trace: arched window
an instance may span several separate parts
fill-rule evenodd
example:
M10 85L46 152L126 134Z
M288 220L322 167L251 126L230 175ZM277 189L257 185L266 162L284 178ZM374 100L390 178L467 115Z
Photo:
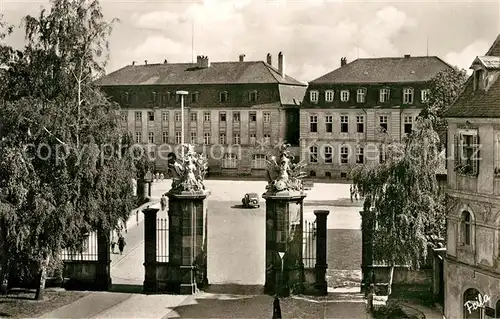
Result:
M333 148L331 146L327 145L324 148L324 162L328 164L334 163L333 162Z
M222 167L225 168L237 168L238 160L237 155L235 154L229 153L225 153L222 162Z
M475 289L471 288L465 291L463 296L464 312L464 318L469 319L479 319L483 318L483 314L482 313L484 308L476 307L476 309L474 309L473 305L478 302L479 297L480 293Z
M461 217L461 232L460 236L462 245L472 245L472 230L473 222L471 213L467 211L463 211Z
M500 300L498 300L496 304L495 311L495 318L500 318Z
M254 154L252 157L251 168L254 169L266 169L267 162L266 155L264 154Z

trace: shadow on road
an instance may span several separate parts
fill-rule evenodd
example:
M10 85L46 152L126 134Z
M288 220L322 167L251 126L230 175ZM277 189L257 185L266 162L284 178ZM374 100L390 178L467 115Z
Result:
M142 294L143 292L143 287L142 285L124 284L113 284L110 290L109 289L110 292L123 293L127 293Z
M260 295L264 293L264 285L250 285L228 284L211 284L206 288L202 289L204 292L216 294L223 294L244 295Z
M255 209L255 207L248 207L241 205L243 204L237 204L239 205L235 205L231 206L231 208L236 209Z

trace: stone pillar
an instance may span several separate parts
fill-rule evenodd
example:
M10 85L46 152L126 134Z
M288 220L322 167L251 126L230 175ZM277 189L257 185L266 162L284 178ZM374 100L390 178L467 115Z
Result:
M144 257L145 277L143 285L143 291L146 293L156 293L158 285L157 282L156 245L157 240L156 236L157 231L156 229L158 208L149 208L149 207L143 210L144 216Z
M328 267L327 260L327 217L329 214L329 210L315 210L314 213L316 216L316 256L316 266L315 264L316 279L315 288L319 296L320 295L328 295L328 285L326 279L326 271Z
M362 274L361 293L368 294L371 282L375 284L374 280L373 265L373 234L375 225L374 220L373 212L359 211L362 218L361 226L362 234Z
M170 277L167 282L167 291L172 293L183 294L194 294L200 286L208 282L206 275L207 256L206 251L206 229L205 222L207 214L206 199L209 194L209 191L185 191L181 192L171 192L167 193L169 200L169 267Z
M111 287L112 283L110 273L110 265L111 261L110 256L110 246L109 231L106 231L100 227L97 232L97 245L98 263L96 271L95 285L95 289L101 291L108 291Z
M297 294L302 293L304 280L303 247L303 200L306 196L305 192L295 191L283 191L275 193L269 192L262 195L266 202L266 267L265 292L268 294L278 294L282 296L287 296L291 293ZM283 265L280 257L279 252L284 252L284 258Z
M148 183L142 179L139 179L137 182L137 196L141 201L141 202L145 200L147 197L149 193L149 188Z

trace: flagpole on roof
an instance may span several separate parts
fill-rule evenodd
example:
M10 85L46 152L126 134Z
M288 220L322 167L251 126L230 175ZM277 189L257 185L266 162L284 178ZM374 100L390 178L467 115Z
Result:
M194 19L193 17L192 24L192 31L191 29L192 33L192 63L194 63Z

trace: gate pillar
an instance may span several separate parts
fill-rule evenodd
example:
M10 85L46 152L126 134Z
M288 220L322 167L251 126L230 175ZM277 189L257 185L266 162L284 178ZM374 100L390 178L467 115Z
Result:
M180 294L193 294L200 288L208 283L207 272L207 236L206 232L207 202L207 197L211 192L204 190L198 191L171 191L167 193L169 200L168 210L169 222L169 277L166 288L168 292Z
M157 276L157 266L156 251L157 241L156 234L157 216L158 208L151 208L149 207L143 210L144 216L144 256L145 278L143 284L143 291L146 293L156 293L158 289Z
M283 296L287 296L291 293L297 294L302 293L304 280L303 247L303 200L307 195L301 191L287 191L273 192L269 191L262 196L266 201L266 261L265 292L268 294L277 294Z
M105 231L101 226L97 231L97 248L98 262L96 271L95 284L94 286L96 290L101 291L108 291L111 287L112 282L110 274L110 265L111 261L110 256L110 244L109 231ZM90 245L94 245L91 242Z
M364 293L366 296L369 292L370 283L374 283L373 262L373 243L374 221L374 217L373 212L367 211L359 211L362 220L361 224L362 236L362 274L361 293Z
M329 210L315 210L314 213L316 216L317 231L316 250L316 263L315 267L316 277L315 289L319 295L328 295L328 287L326 279L326 271L328 267L327 260L327 217L329 214Z

